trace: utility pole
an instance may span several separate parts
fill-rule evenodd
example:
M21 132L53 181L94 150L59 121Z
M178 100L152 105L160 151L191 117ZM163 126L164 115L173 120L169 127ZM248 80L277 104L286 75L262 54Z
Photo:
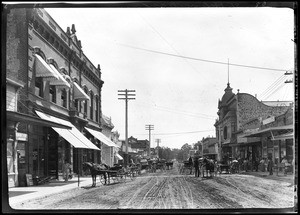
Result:
M293 72L287 71L283 74L286 75L293 75ZM293 81L291 78L290 80L286 80L285 83L293 83Z
M145 129L149 131L149 158L151 154L151 130L154 130L154 125L146 125Z
M159 144L161 141L161 139L156 139L157 147L157 155L159 159Z
M125 142L126 148L125 153L124 164L126 169L128 162L128 100L132 100L136 99L132 96L135 96L135 90L130 90L124 89L126 90L118 90L119 93L117 94L120 96L125 96L117 99L124 100L125 100Z

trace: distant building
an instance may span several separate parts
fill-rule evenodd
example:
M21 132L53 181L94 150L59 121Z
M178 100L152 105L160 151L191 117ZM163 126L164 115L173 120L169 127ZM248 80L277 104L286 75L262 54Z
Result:
M207 138L203 138L201 142L202 148L202 153L201 153L203 157L207 157L211 159L218 159L218 146L217 139L214 137L205 137Z

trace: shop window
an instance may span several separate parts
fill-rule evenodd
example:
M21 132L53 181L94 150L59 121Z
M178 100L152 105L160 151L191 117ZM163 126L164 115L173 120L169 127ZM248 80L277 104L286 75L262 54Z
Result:
M67 91L64 89L62 89L61 92L61 105L66 108L67 106Z
M50 86L49 90L49 94L50 100L51 102L56 103L56 90L55 86Z
M7 141L7 167L8 173L13 173L14 169L13 168L13 141Z
M35 95L42 97L43 97L43 81L41 77L36 77L35 80Z

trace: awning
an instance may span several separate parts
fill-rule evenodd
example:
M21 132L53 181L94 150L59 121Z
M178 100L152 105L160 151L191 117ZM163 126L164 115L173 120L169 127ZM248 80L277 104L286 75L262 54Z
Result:
M70 85L60 73L54 66L50 64L51 69L58 75L59 79L57 80L51 80L49 84L52 85L54 85L64 87L70 88Z
M81 87L75 82L74 83L74 99L85 100L90 100L89 96L85 93Z
M123 160L123 157L117 153L116 152L116 156L119 160Z
M288 130L293 130L293 125L284 125L286 126L282 126L272 127L260 130L246 135L243 136L245 137L258 137L262 136L262 134L273 131Z
M293 139L294 137L294 132L290 132L285 134L275 136L271 139L273 140L278 140Z
M60 128L71 129L71 126L66 125L43 119L39 118L35 116L30 115L12 111L8 111L6 112L7 120L18 122L28 123L41 126L55 127Z
M114 147L118 148L120 147L113 142L107 137L102 133L93 129L92 129L85 127L86 130L96 138L100 141L104 143L106 145L110 147Z
M38 116L44 119L54 122L66 125L67 126L71 127L71 129L65 129L52 127L55 131L71 144L76 148L83 148L97 150L101 150L97 147L84 136L71 122L52 116L41 112L36 110L35 112L39 115Z
M48 64L44 60L40 55L36 54L35 55L35 62L36 66L35 69L36 73L36 77L41 77L45 80L58 80L59 78L58 74L55 73Z

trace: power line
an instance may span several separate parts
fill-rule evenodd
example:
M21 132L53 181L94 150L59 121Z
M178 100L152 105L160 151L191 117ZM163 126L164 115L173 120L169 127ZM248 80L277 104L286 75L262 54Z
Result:
M141 48L130 45L120 43L116 43L122 46L128 47L134 49L146 51L154 53L166 55L170 56L183 58L193 60L206 62L220 64L227 65L229 64L225 62L224 62L209 60L202 59L198 58L189 57L181 55L172 54L164 52L157 51L143 48ZM286 71L286 69L279 69L271 68L261 67L245 65L240 64L236 64L230 63L229 65L234 66L250 68L257 69L271 70L276 71Z
M182 114L196 117L210 119L215 119L216 116L204 114L198 113L194 113L180 110L172 109L168 107L158 106L156 105L152 108L154 108L165 111L169 112ZM149 107L149 105L137 104L138 105L145 106Z
M262 93L261 93L260 97L264 97L274 90L274 87L275 89L278 85L278 84L282 83L285 78L284 79L284 75L281 76L274 82Z
M271 96L273 95L286 84L284 83L283 83L277 87L272 93L268 95L265 99L267 99Z
M216 131L214 130L203 130L201 131L193 131L183 132L169 133L155 133L152 135L178 135L183 134L194 133L198 133L205 132ZM149 135L147 134L143 133L145 134L134 134L137 135Z

